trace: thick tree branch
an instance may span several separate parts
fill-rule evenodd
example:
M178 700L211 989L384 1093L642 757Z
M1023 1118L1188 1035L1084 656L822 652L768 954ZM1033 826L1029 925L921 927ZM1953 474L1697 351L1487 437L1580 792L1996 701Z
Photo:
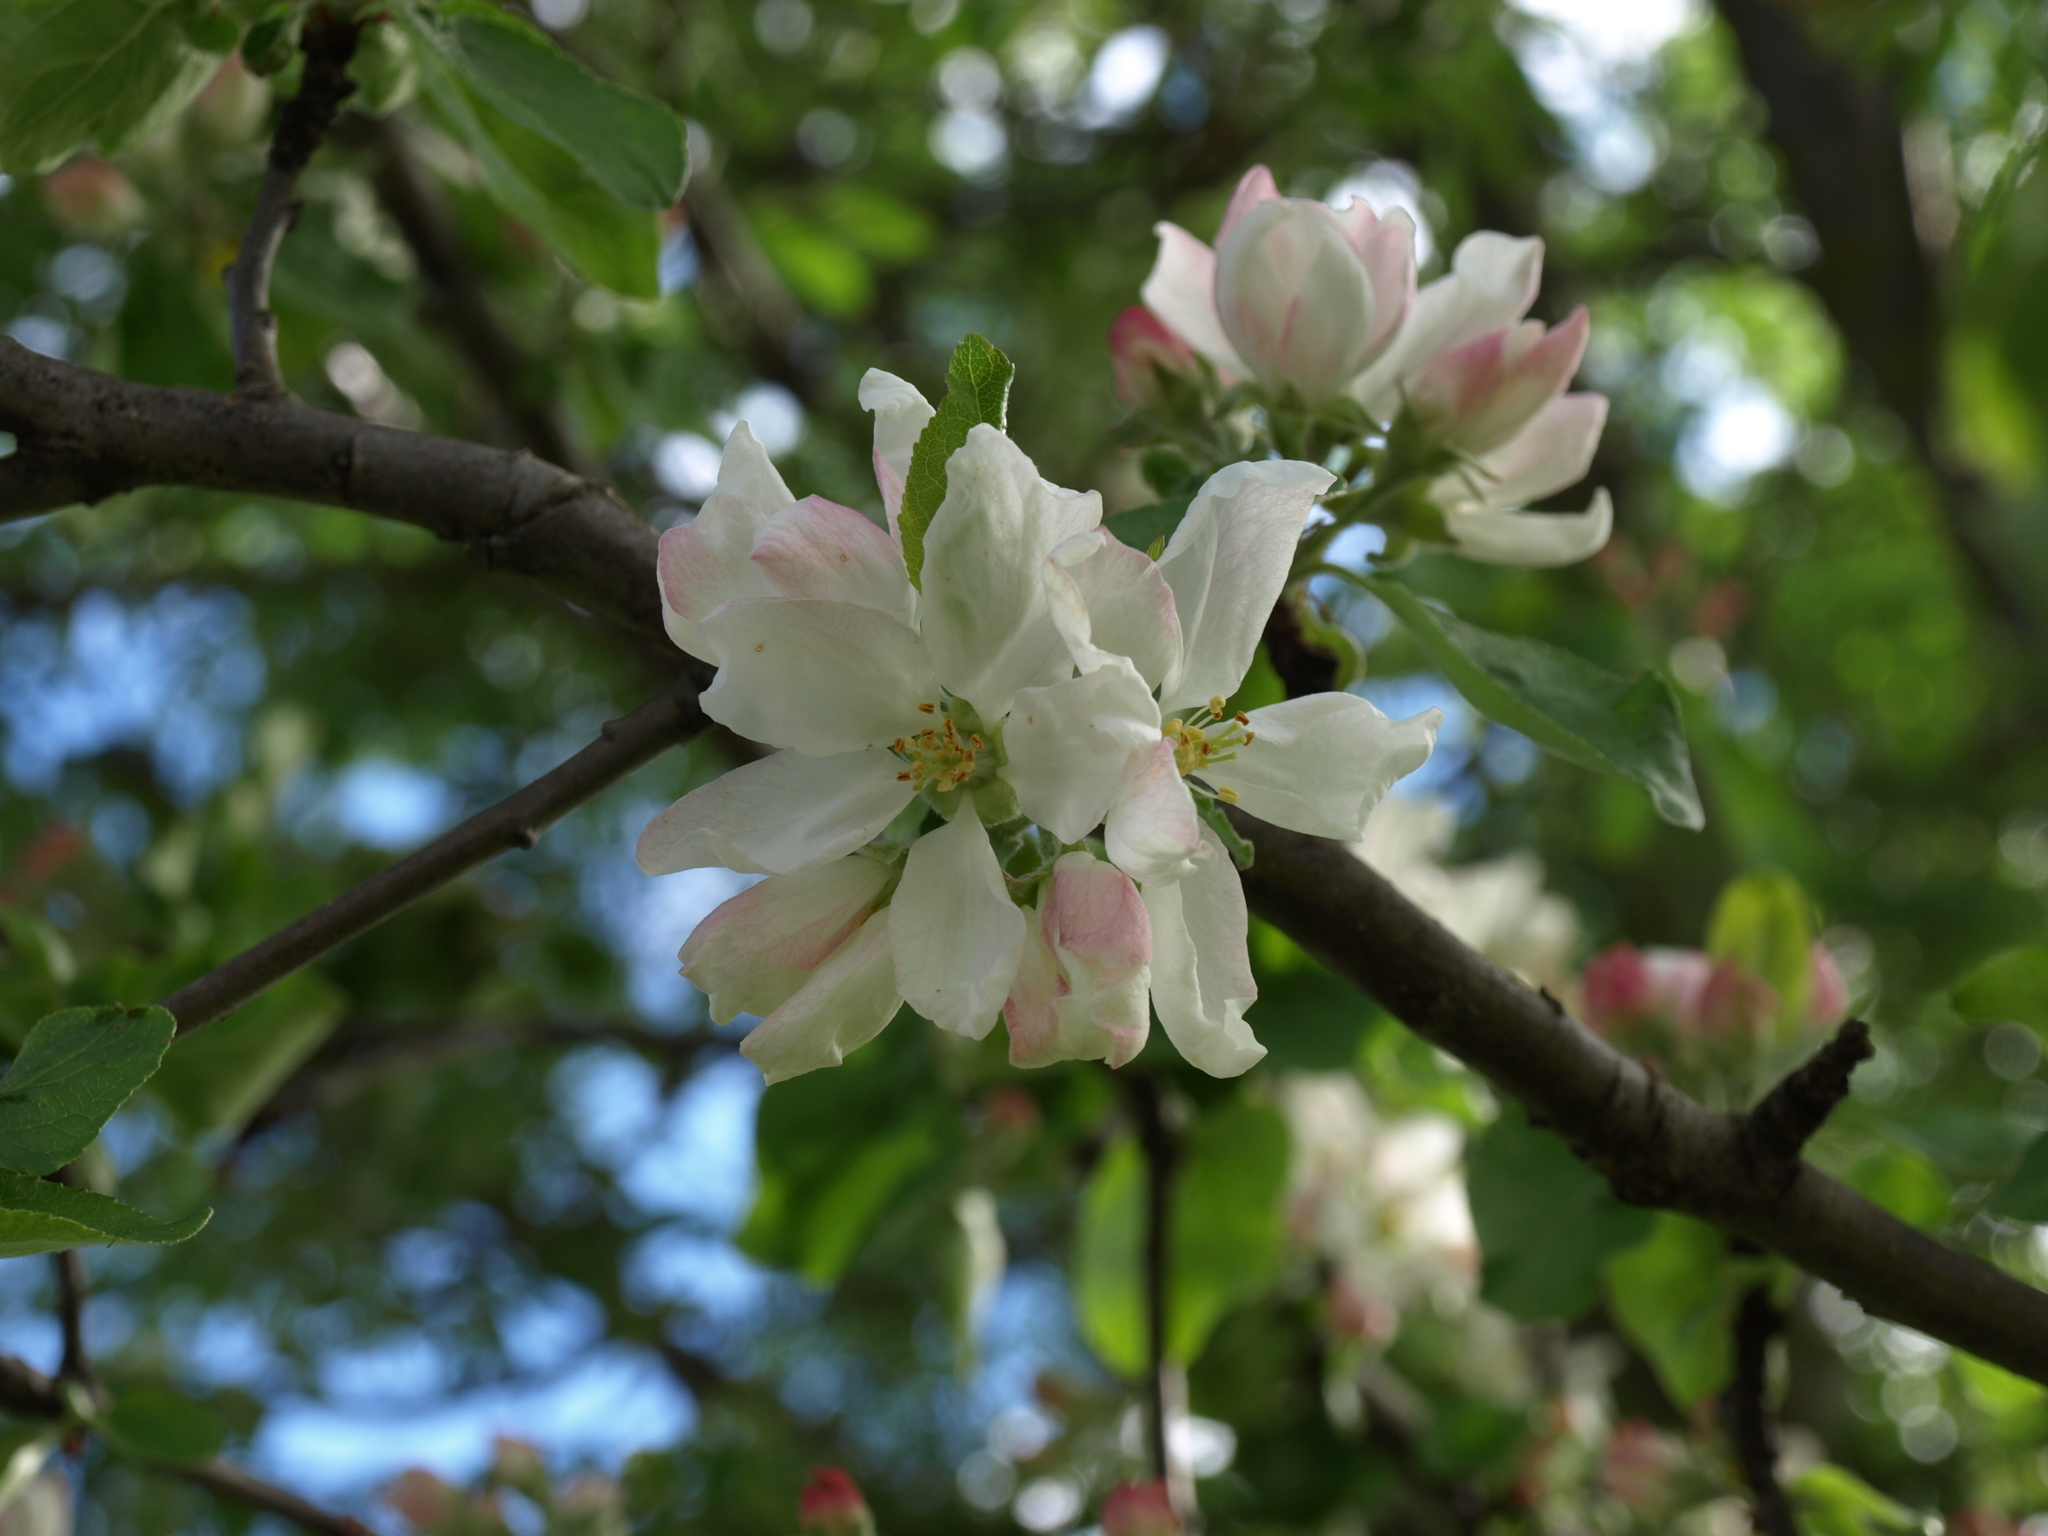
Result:
M497 319L485 297L481 280L442 198L413 153L404 128L395 115L366 122L359 134L373 145L379 157L372 181L380 202L411 249L428 290L421 315L444 332L469 364L471 376L487 395L509 440L548 462L568 468L580 468L580 457L545 386L544 376Z
M1244 879L1249 906L1432 1043L1478 1070L1561 1136L1631 1203L1673 1209L1749 1238L1828 1281L1873 1313L1939 1338L2036 1381L2048 1382L2048 1296L1972 1256L1946 1248L1804 1162L1786 1163L1744 1117L1710 1112L1599 1038L1501 968L1467 948L1341 845L1278 829L1233 813L1258 852Z
M314 7L304 23L301 45L305 60L299 92L284 104L252 215L234 262L226 272L238 394L282 397L286 392L276 348L276 319L268 307L270 277L278 250L297 216L293 193L296 181L332 125L343 101L357 88L347 74L364 22L338 19L322 7Z
M598 739L557 768L299 920L162 1000L183 1034L221 1018L331 950L370 929L423 896L503 852L533 846L547 827L633 770L705 726L692 682L675 685L630 715L607 724Z
M149 1462L152 1471L176 1477L261 1510L284 1517L319 1536L371 1536L369 1529L353 1518L329 1513L289 1490L267 1482L236 1465L216 1459L196 1466ZM0 1407L29 1418L63 1419L72 1412L60 1384L18 1358L0 1355Z
M33 352L0 336L0 428L17 436L17 451L0 461L0 519L26 516L153 485L180 485L339 506L410 523L465 547L488 566L543 581L573 604L665 643L653 567L657 535L611 492L529 455L376 425L283 398L238 398L192 389L139 385Z

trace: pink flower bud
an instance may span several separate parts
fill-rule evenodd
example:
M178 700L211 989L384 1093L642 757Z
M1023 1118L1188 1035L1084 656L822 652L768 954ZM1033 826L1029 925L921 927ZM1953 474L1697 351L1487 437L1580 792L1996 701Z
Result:
M59 224L73 231L110 234L139 222L145 211L141 196L123 172L105 160L83 156L44 177L39 185L44 201Z
M816 1465L812 1469L798 1500L799 1529L807 1536L874 1536L874 1521L859 1487L843 1468Z
M459 1507L460 1496L456 1490L438 1476L424 1469L414 1468L402 1472L382 1493L382 1501L395 1510L418 1531L433 1532L451 1519Z
M1807 1024L1814 1029L1832 1029L1847 1016L1850 1001L1844 979L1830 949L1824 943L1816 942L1812 949L1807 1015Z
M1140 408L1158 403L1162 392L1162 376L1194 373L1196 364L1195 349L1143 305L1133 305L1121 313L1111 327L1109 340L1117 394L1128 404Z
M1121 870L1088 852L1062 855L1041 893L1036 934L1026 934L1025 955L1004 1008L1013 1064L1030 1067L1070 1059L1107 1059L1113 1067L1129 1061L1143 1047L1149 1029L1148 994L1153 943L1149 917L1135 884Z
M1165 1483L1159 1479L1142 1483L1124 1483L1112 1490L1101 1506L1100 1523L1106 1536L1178 1536L1182 1526L1173 1509Z
M1610 947L1590 961L1581 975L1582 1007L1587 1024L1602 1035L1612 1035L1651 1016L1653 1005L1650 975L1643 954L1625 941Z
M1601 1481L1604 1489L1637 1514L1653 1514L1667 1507L1673 1498L1675 1477L1689 1459L1686 1446L1645 1419L1628 1419L1614 1426L1602 1458Z
M1559 327L1549 331L1538 321L1523 321L1494 331L1444 353L1425 366L1408 389L1409 405L1434 441L1476 456L1504 446L1561 394L1577 370L1589 336L1589 319L1582 305Z
M1734 960L1725 960L1713 965L1705 984L1693 997L1691 1008L1678 1010L1672 1019L1680 1034L1725 1041L1764 1040L1779 1010L1779 994L1769 983L1742 970Z

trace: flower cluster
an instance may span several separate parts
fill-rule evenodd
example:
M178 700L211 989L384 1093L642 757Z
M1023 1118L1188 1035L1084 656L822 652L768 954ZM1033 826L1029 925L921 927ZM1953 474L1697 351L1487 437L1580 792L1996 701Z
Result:
M875 415L875 466L888 526L816 496L797 501L743 423L729 438L716 489L694 521L663 536L659 572L665 622L676 644L719 668L702 706L713 719L776 750L679 800L644 830L638 861L652 875L715 865L769 877L713 911L682 949L683 973L708 994L714 1020L763 1016L741 1048L773 1081L841 1061L907 1004L943 1029L981 1040L1004 1018L1014 1063L1130 1059L1145 1045L1153 1012L1185 1058L1217 1076L1243 1072L1264 1054L1243 1019L1256 994L1245 946L1247 912L1219 807L1229 804L1296 831L1353 841L1389 785L1428 757L1438 712L1395 723L1353 694L1309 695L1240 714L1227 704L1242 682L1328 471L1306 462L1232 463L1206 481L1156 560L1103 528L1100 496L1051 486L1002 430L978 424L946 462L946 494L921 534L917 580L905 560L904 498L913 452L934 408L904 380L870 371L860 399Z
M1246 174L1228 205L1213 248L1171 222L1158 225L1159 257L1141 292L1143 306L1125 312L1110 336L1119 389L1130 404L1153 407L1205 369L1225 387L1242 381L1270 411L1297 411L1358 425L1354 447L1372 469L1357 485L1378 520L1401 522L1484 562L1551 567L1583 560L1603 547L1612 528L1611 502L1600 490L1581 514L1533 514L1522 508L1585 477L1604 426L1608 401L1598 394L1565 392L1586 348L1589 327L1583 307L1554 329L1525 318L1540 286L1543 243L1480 231L1458 245L1447 274L1417 291L1413 225L1399 209L1379 217L1362 201L1340 211L1313 200L1282 197L1263 165ZM1419 520L1399 506L1404 495L1427 505L1432 516ZM1311 440L1313 458L1346 439Z

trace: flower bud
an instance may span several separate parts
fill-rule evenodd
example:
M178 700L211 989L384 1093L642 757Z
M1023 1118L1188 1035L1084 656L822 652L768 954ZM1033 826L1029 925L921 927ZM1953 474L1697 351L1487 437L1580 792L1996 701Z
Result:
M1222 239L1218 252L1216 287L1218 317L1233 347L1263 384L1274 391L1291 385L1306 401L1320 401L1336 393L1362 369L1374 328L1376 301L1367 273L1333 212L1319 204L1295 199L1278 199L1255 206Z
M1812 948L1807 1013L1807 1026L1819 1030L1833 1029L1847 1016L1850 1001L1845 981L1830 949L1824 943L1816 942Z
M1469 455L1485 454L1508 443L1562 392L1576 372L1587 343L1590 322L1582 305L1561 325L1548 332L1540 322L1524 321L1493 331L1437 357L1424 368L1409 388L1408 404L1431 440Z
M818 1466L813 1468L798 1500L799 1527L804 1536L876 1536L873 1517L858 1486L845 1470L837 1467Z
M1142 1483L1124 1483L1115 1488L1105 1499L1100 1512L1100 1523L1106 1536L1178 1536L1182 1526L1173 1509L1165 1483L1159 1479Z
M433 1533L452 1520L462 1504L461 1496L456 1489L430 1471L414 1467L403 1472L382 1492L382 1501L396 1511L417 1531Z
M1109 339L1117 395L1129 405L1142 408L1160 404L1167 377L1193 374L1196 369L1196 352L1185 340L1140 304L1127 308L1112 325Z
M1674 1498L1676 1477L1688 1459L1686 1447L1645 1419L1630 1419L1615 1425L1603 1454L1600 1477L1604 1489L1637 1515L1653 1516L1668 1510Z

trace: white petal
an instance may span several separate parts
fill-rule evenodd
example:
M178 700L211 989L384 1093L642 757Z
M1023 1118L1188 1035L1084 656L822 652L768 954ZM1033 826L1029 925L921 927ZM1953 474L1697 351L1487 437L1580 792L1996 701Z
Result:
M1153 945L1151 976L1152 1004L1170 1040L1189 1063L1216 1077L1237 1077L1267 1054L1244 1021L1244 1012L1258 996L1246 947L1248 916L1237 871L1217 840L1204 829L1203 854L1191 876L1177 882L1144 886L1142 893L1150 919Z
M1322 467L1293 460L1234 463L1211 477L1197 495L1158 563L1172 593L1181 637L1182 662L1162 688L1161 703L1166 712L1234 692L1248 669L1266 622L1284 586L1302 530L1316 498L1335 478Z
M860 405L875 414L873 465L893 535L896 531L907 472L916 441L936 411L917 389L902 378L871 368L861 379L858 395Z
M821 758L783 750L763 760L735 768L677 801L654 818L640 835L635 856L641 871L654 876L696 868L728 868L747 873L790 873L847 855L881 833L912 798L911 786L896 779L902 764L888 751L858 752Z
M1141 288L1141 299L1151 311L1226 374L1242 377L1251 372L1236 352L1223 330L1215 303L1216 252L1183 229L1166 221L1154 226L1161 244L1152 271Z
M756 537L751 558L767 578L775 593L785 597L843 600L876 609L909 626L915 619L914 595L899 545L885 530L855 510L813 495L780 510L765 521Z
M1479 458L1474 467L1440 479L1431 486L1431 498L1448 511L1521 507L1577 483L1589 470L1609 412L1606 396L1589 393L1566 394L1547 404L1509 442Z
M1360 372L1375 334L1375 298L1366 268L1337 215L1320 203L1302 199L1275 199L1250 208L1218 243L1215 294L1219 320L1234 348L1269 389L1291 386L1313 404L1343 389Z
M986 832L971 808L965 808L952 822L921 837L911 848L901 882L889 909L898 990L918 1013L945 1029L978 1041L992 1029L1015 978L1021 955L1026 917L1011 900Z
M1608 542L1612 527L1612 504L1607 490L1597 489L1586 511L1576 514L1527 511L1488 510L1447 515L1445 525L1459 552L1484 563L1531 568L1548 568L1572 564L1596 554Z
M977 424L948 462L948 490L926 533L921 605L923 633L940 680L992 722L1004 715L1017 689L1053 682L1070 673L1071 664L1045 597L1043 564L1053 547L1102 521L1100 495L1063 490L1041 479L1028 457L997 429Z
M769 1084L821 1068L840 1065L844 1057L879 1034L902 1005L895 984L888 911L876 912L792 997L759 1024L741 1043L741 1052L761 1068Z
M707 996L712 1022L724 1025L743 1012L766 1016L796 993L869 917L892 872L878 859L857 855L838 859L801 873L775 876L754 885L720 905L693 929L680 952L683 976Z
M1175 764L1172 745L1162 738L1136 761L1105 818L1105 844L1109 859L1139 883L1176 881L1190 872L1201 843L1201 828L1191 795Z
M819 756L884 747L919 724L918 703L940 701L937 682L916 632L873 608L829 600L772 599L725 605L702 628L722 657L720 672L701 700L704 713L745 737Z
M1009 760L1000 775L1016 792L1022 812L1066 843L1076 842L1101 823L1129 771L1133 754L1160 740L1160 715L1149 688L1124 657L1112 657L1098 670L1045 687L1021 690L1004 728L1003 743Z
M1343 693L1321 693L1288 700L1250 713L1252 743L1237 749L1235 756L1200 773L1214 787L1235 789L1245 810L1265 821L1306 834L1355 842L1363 837L1368 816L1395 781L1420 767L1429 756L1442 715L1433 708L1401 722L1391 721L1366 699Z
M1154 560L1122 543L1100 526L1066 540L1053 551L1045 567L1046 590L1053 618L1077 667L1086 673L1103 664L1106 653L1128 658L1151 688L1160 685L1179 657L1180 640L1172 593Z
M771 596L774 590L748 559L757 530L769 517L794 499L745 421L733 427L721 459L717 487L692 522L666 531L660 540L658 565L665 627L671 639L685 651L715 664L718 659L698 629L703 619L724 601Z
M1522 319L1540 286L1543 246L1541 239L1519 239L1483 230L1462 240L1453 256L1452 271L1419 291L1401 330L1387 351L1352 384L1350 391L1378 420L1389 421L1399 408L1402 385L1441 354Z

